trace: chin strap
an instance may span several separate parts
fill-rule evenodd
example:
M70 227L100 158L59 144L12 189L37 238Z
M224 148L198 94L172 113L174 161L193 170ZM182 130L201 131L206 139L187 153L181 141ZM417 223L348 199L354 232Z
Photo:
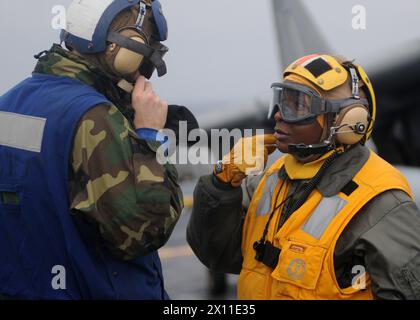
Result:
M336 145L334 141L334 137L339 129L346 126L350 127L353 131L357 130L357 125L354 126L354 130L350 125L346 124L339 127L332 126L329 131L329 136L325 139L323 143L313 144L307 145L302 143L298 144L288 144L288 153L296 155L299 157L304 158L308 157L312 155L322 155L332 150L336 149Z
M123 79L117 83L117 86L125 92L130 94L132 93L134 89L134 85L133 84L128 82L127 80Z
M289 144L288 147L288 152L291 154L296 154L301 157L307 157L313 155L317 155L324 154L334 149L334 148L333 144L329 143L323 143L319 144L313 144L309 145L303 144Z

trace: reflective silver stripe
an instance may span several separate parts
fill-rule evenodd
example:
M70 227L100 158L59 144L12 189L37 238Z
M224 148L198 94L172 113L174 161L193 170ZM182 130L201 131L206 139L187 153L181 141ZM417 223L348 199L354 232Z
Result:
M347 203L347 201L337 196L332 197L324 197L313 212L312 214L305 223L302 228L303 231L318 239L320 239L323 234L331 222L334 218L343 208Z
M5 112L0 112L0 145L2 145L15 148L40 153L41 148L46 119L22 115L20 114Z
M269 213L270 213L271 207L271 203L273 199L273 196L274 190L279 180L278 173L279 172L273 172L271 175L267 176L264 187L263 193L258 205L257 214L259 216L263 216Z

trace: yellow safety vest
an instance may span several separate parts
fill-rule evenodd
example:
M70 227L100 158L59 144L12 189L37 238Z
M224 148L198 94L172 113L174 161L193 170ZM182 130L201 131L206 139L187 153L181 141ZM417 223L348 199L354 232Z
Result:
M281 184L279 180L278 173L284 162L282 157L266 171L254 194L248 210L243 230L242 252L244 258L243 267L238 280L238 299L245 299L369 299L373 298L369 276L365 274L366 286L364 290L360 284L341 289L336 279L334 264L334 250L338 239L346 226L368 201L386 190L399 189L404 191L411 196L411 191L406 180L399 171L371 151L369 159L352 180L359 186L348 196L342 192L332 197L323 197L319 191L315 189L304 204L289 218L281 228L277 231L278 224L282 208L278 209L271 220L267 238L276 247L281 249L278 266L273 270L255 259L254 242L260 240L272 209L283 201L287 194L287 188L282 189L276 202L275 198Z

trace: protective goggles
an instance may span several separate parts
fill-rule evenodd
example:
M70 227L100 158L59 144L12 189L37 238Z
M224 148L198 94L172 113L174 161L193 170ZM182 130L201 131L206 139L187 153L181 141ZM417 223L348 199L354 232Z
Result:
M287 123L298 124L305 124L313 122L318 115L329 113L337 113L342 109L348 106L356 104L366 105L368 108L369 104L366 99L358 99L351 97L351 98L336 100L325 100L315 91L309 87L293 83L274 83L271 87L273 91L273 97L270 105L268 117L269 120L273 119L275 114L279 111L283 121Z

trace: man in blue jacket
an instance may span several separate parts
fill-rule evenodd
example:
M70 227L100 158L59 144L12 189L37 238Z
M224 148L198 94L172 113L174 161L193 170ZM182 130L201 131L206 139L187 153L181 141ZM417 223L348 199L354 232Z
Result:
M60 37L67 49L57 45L37 56L39 61L32 76L19 84L0 98L0 249L2 257L0 265L0 296L14 299L166 299L160 260L157 251L169 238L182 210L182 194L177 182L177 171L172 165L160 165L156 159L156 152L161 142L157 131L163 128L167 119L168 105L155 94L151 85L147 80L156 69L160 77L167 72L163 57L168 49L160 43L167 39L167 25L159 2L155 0L78 0L72 2L67 12L67 26Z

